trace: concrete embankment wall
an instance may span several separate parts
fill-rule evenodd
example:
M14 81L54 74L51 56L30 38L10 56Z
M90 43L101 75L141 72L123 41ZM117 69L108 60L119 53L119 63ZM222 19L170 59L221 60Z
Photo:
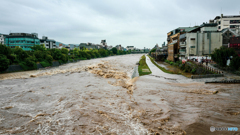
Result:
M232 84L240 84L240 80L225 80L223 81L213 81L205 82L206 84L209 83L219 83Z
M19 65L9 65L8 69L3 72L12 72L23 71L23 68ZM62 65L57 61L53 61L52 64L51 68L52 67L59 67L57 66ZM37 69L43 69L44 68L39 62L37 65ZM67 63L71 63L73 62L69 62Z
M134 69L133 73L131 78L134 78L139 76L138 70L138 66L135 66Z
M192 74L191 79L195 79L206 78L218 77L222 77L225 75L221 74L209 74L205 75L193 75Z

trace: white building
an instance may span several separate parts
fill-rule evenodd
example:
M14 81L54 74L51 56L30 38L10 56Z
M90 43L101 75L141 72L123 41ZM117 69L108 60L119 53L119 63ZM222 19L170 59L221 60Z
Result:
M207 56L211 54L216 48L220 48L223 44L223 39L222 32L218 31L218 27L217 29L218 24L214 23L206 24L205 23L200 26L184 34L181 34L179 38L180 40L180 44L179 42L180 47L180 51L179 49L180 55L181 57L185 57L186 58L190 56Z
M56 41L51 39L48 39L48 37L43 36L41 40L40 38L40 44L42 44L48 49L56 48Z
M134 50L134 46L127 46L126 49L129 50Z
M222 32L218 32L216 26L214 31L214 27L203 27L200 29L201 30L194 33L186 33L186 53L185 57L194 56L203 56L210 55L216 48L220 48L222 45Z
M221 16L216 16L214 20L210 20L210 23L214 23L213 22L218 24L218 31L221 31L226 28L235 28L240 26L240 15L224 16L222 13Z
M4 34L0 34L0 44L3 44L1 45L5 44L5 37L8 36Z

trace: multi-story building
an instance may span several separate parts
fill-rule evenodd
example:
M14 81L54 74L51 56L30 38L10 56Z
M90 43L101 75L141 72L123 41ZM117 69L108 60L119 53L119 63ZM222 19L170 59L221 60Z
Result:
M117 50L122 50L122 48L121 43L120 45L116 45Z
M108 48L106 49L110 50L114 47L111 45L106 47Z
M126 49L129 50L134 50L134 46L127 46Z
M222 37L223 41L222 42L222 46L227 47L229 47L230 39L230 38L234 37L238 37L239 35L238 30L239 32L239 30L235 28L236 29L225 28L227 29L223 29L222 32Z
M180 48L179 39L180 35L192 30L196 28L197 27L180 27L178 28L173 30L168 33L167 32L168 39L167 37L168 45L168 57L167 59L171 61L176 61L174 60L178 59L178 55L180 55L179 52Z
M213 23L209 24L202 24L202 25L187 33L183 37L187 39L185 39L186 49L186 53L185 57L194 56L207 56L211 54L216 48L220 48L222 45L222 40L223 42L222 36L222 32L219 32L217 26L217 24Z
M107 45L106 39L102 40L101 41L101 45L103 45L103 46Z
M5 40L6 36L9 36L5 34L0 34L0 44L3 44L1 45L5 44Z
M36 33L29 34L27 33L10 33L7 37L6 35L5 41L5 45L9 46L11 48L15 48L17 46L21 47L22 49L26 51L30 51L31 49L30 47L35 45L39 45L40 44L40 40L38 38Z
M86 48L87 49L99 49L99 46L97 45L95 45L91 43L80 43L79 46L80 49Z
M216 16L214 20L210 20L210 22L213 22L218 24L218 31L221 31L226 28L235 28L240 26L240 15L238 15L224 16L222 13L221 16Z
M235 49L235 50L240 58L240 36L236 36L238 37L231 37L230 39L229 48L231 48Z
M40 38L40 43L46 47L48 49L57 48L56 45L56 41L52 39L48 39L48 37L44 36L43 36L41 40Z

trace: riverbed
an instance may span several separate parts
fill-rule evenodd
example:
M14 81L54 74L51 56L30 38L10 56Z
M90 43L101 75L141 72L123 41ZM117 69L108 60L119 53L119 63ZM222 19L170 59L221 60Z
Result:
M202 134L217 135L221 134L238 135L240 132L229 132L221 131L210 132L210 126L221 127L240 127L240 84L234 84L224 85L206 84L202 81L189 79L181 75L167 74L155 67L147 56L147 63L152 71L151 75L132 78L132 74L135 73L136 65L142 55L138 54L132 54L130 55L116 56L76 62L49 69L14 73L4 74L0 74L0 134L58 134L77 134L91 134L95 135L106 134L127 134L132 135L157 134L166 135L177 134L181 135L188 134L200 135Z

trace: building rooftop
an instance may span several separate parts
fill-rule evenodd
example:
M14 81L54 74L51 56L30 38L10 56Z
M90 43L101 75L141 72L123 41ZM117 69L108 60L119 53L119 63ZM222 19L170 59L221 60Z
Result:
M9 33L11 34L7 35L7 38L13 38L26 37L31 38L38 39L38 38L35 34L23 33Z
M221 17L224 18L240 18L240 15L231 15L223 16L223 14L220 15L222 16L216 16L214 20L220 19Z

